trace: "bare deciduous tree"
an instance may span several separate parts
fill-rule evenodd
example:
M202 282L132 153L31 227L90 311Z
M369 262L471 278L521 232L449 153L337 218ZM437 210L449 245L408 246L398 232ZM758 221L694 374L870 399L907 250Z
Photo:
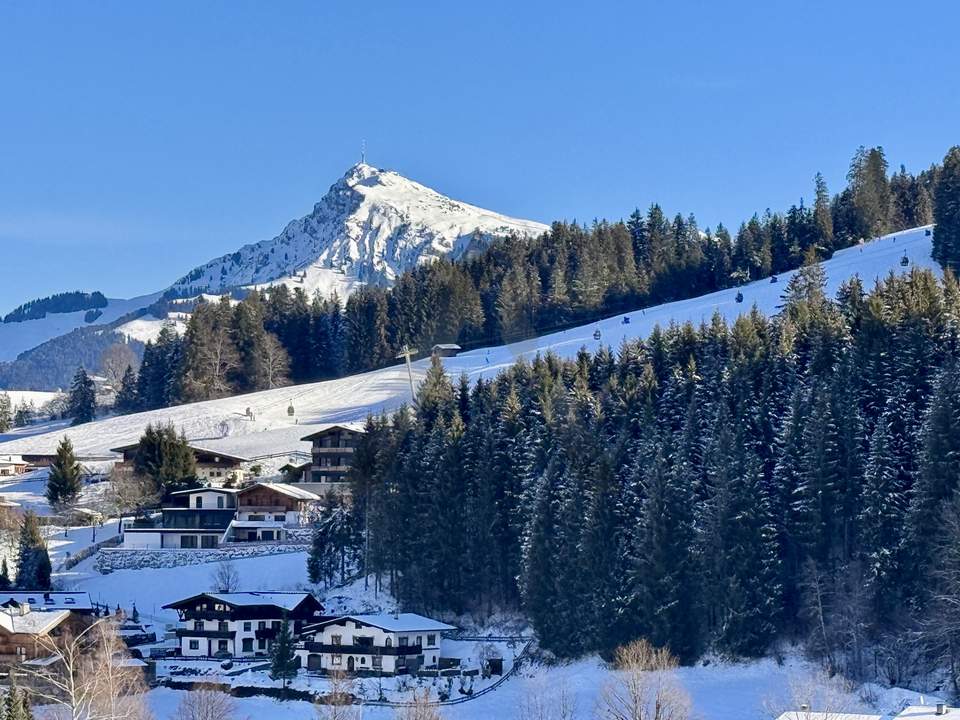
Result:
M145 695L147 690L140 667L130 662L130 657L110 620L100 620L76 635L65 635L58 638L48 636L38 641L40 646L54 661L44 666L21 666L33 679L33 694L44 703L55 706L61 710L57 717L68 717L72 720L148 720L152 717L146 703Z
M443 716L435 700L431 700L430 688L425 688L421 691L414 690L412 699L410 704L396 708L395 717L399 720L443 720Z
M211 581L215 590L222 593L230 593L239 590L240 578L239 572L235 564L231 559L217 564L215 569L211 574Z
M174 720L233 720L236 716L236 705L231 695L209 687L202 687L185 693L178 706Z
M598 704L597 717L606 720L688 720L691 716L691 700L676 675L677 661L666 648L655 648L645 639L639 639L617 649L615 656L616 676L604 686Z
M150 478L139 476L115 468L111 471L109 486L103 497L103 503L102 512L108 516L132 512L137 515L143 515L147 508L155 507L160 502L160 494L154 481Z
M333 672L328 676L329 692L323 697L323 702L319 702L314 706L316 715L319 720L359 720L361 716L359 708L353 704L353 696L354 682L352 678L341 672Z
M104 350L99 360L100 373L115 390L119 388L126 369L130 365L135 371L139 365L139 358L128 345L121 343L114 343Z
M264 338L261 361L265 389L271 389L289 385L289 357L286 351L278 339L273 333L267 332Z
M779 697L765 699L762 704L770 717L776 718L787 712L795 713L796 720L841 720L845 714L863 711L862 704L856 694L855 686L848 680L838 675L831 676L824 670L817 669L806 672L793 674L789 677L787 691Z
M550 684L548 675L543 674L529 680L524 689L523 698L517 710L517 720L573 720L576 714L574 698L565 685Z

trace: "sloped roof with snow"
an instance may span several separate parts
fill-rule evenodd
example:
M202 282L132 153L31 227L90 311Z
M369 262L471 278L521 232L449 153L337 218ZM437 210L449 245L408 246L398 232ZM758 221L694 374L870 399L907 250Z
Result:
M16 612L0 611L0 629L12 634L43 635L55 628L69 618L70 610L55 610L46 612L28 612L22 615Z
M310 593L304 592L256 592L249 592L217 593L213 592L203 593L163 606L165 609L174 608L201 597L206 597L236 607L273 606L286 610L292 611L308 598L312 597Z
M11 601L20 605L28 605L33 611L70 610L92 610L93 606L88 592L63 592L39 590L35 591L8 591L0 592L0 605L8 605Z
M330 624L341 623L345 620L352 620L359 623L378 628L387 632L411 632L422 631L429 632L434 631L439 632L457 629L453 626L415 613L400 613L396 615L388 613L379 613L377 614L362 614L341 616L319 623L313 627L320 628Z
M273 490L292 498L299 500L316 501L321 499L318 495L290 484L282 483L266 483L260 482L240 490L239 495L261 488L265 488Z
M365 422L351 422L316 425L317 429L309 435L302 437L300 441L309 441L315 438L323 435L331 431L338 429L346 430L352 432L361 433L365 432Z

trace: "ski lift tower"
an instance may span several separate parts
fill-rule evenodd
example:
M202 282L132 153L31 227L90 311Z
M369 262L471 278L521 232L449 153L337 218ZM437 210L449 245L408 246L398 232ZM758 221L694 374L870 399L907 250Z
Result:
M417 354L418 350L415 348L411 348L405 343L400 353L396 355L396 359L405 359L408 372L408 376L411 393L411 401L413 401L415 394L413 379L412 375L411 356Z

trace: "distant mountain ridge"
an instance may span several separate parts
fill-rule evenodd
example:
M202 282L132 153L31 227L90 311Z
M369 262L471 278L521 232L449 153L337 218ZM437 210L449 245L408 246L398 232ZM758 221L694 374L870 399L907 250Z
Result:
M390 285L406 270L442 257L459 258L497 238L537 235L547 230L546 225L499 214L450 198L394 172L361 163L350 168L315 205L310 213L292 221L274 238L253 243L196 267L163 291L127 300L110 299L96 304L102 315L94 317L83 311L62 312L14 323L0 323L0 386L28 382L32 389L53 389L63 382L37 382L51 372L61 379L71 374L82 360L88 367L93 347L83 352L80 345L94 343L99 346L111 339L111 330L143 342L162 327L164 317L151 320L146 310L163 297L180 297L281 284L327 295L334 291L345 297L361 284ZM46 359L42 367L36 361L41 355ZM131 332L126 332L125 323L131 324ZM42 353L30 352L43 346ZM96 335L103 330L107 337Z

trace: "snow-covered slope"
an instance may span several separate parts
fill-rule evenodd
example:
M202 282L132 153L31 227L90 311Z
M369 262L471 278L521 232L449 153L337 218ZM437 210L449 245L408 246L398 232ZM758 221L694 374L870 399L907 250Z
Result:
M112 447L137 440L147 422L171 423L183 429L189 439L203 440L204 445L250 457L310 449L299 439L311 431L304 425L363 420L367 414L393 409L411 399L407 374L404 366L395 366L365 374L121 417L111 418L75 428L52 428L47 434L37 427L27 429L32 435L0 435L0 453L52 452L63 433L68 434L81 454L101 455ZM595 351L601 343L615 348L625 339L645 337L657 323L709 321L715 311L731 321L754 306L771 315L782 305L781 294L793 273L783 273L776 284L764 279L742 287L743 303L736 303L736 288L611 317L598 322L514 344L469 352L444 360L446 369L455 377L464 372L472 379L492 375L523 357L551 351L563 357L573 357L582 346ZM824 266L828 279L828 292L834 295L843 281L858 274L867 286L891 272L900 273L917 266L940 270L931 257L931 238L925 234L926 227L889 236L838 252ZM429 360L413 362L415 381L424 376ZM904 255L910 260L907 268L900 264ZM247 407L254 413L252 421L245 415ZM288 416L288 406L294 405L294 416ZM598 342L593 336L598 329L602 337Z
M242 247L240 251L218 258L188 273L172 287L179 289L200 289L213 292L234 287L282 283L326 294L335 289L345 295L359 283L391 284L401 272L443 256L460 257L476 243L482 244L500 236L540 234L547 227L535 222L514 219L451 199L391 171L380 170L365 164L357 164L334 184L309 215L289 223L278 237Z
M88 326L84 319L85 310L67 313L50 313L44 318L20 322L0 323L0 361L10 361L15 359L20 353L33 348L47 341L68 333L78 328ZM108 305L102 309L102 314L93 324L100 325L111 323L129 313L150 305L160 297L160 292L128 299L108 299Z

